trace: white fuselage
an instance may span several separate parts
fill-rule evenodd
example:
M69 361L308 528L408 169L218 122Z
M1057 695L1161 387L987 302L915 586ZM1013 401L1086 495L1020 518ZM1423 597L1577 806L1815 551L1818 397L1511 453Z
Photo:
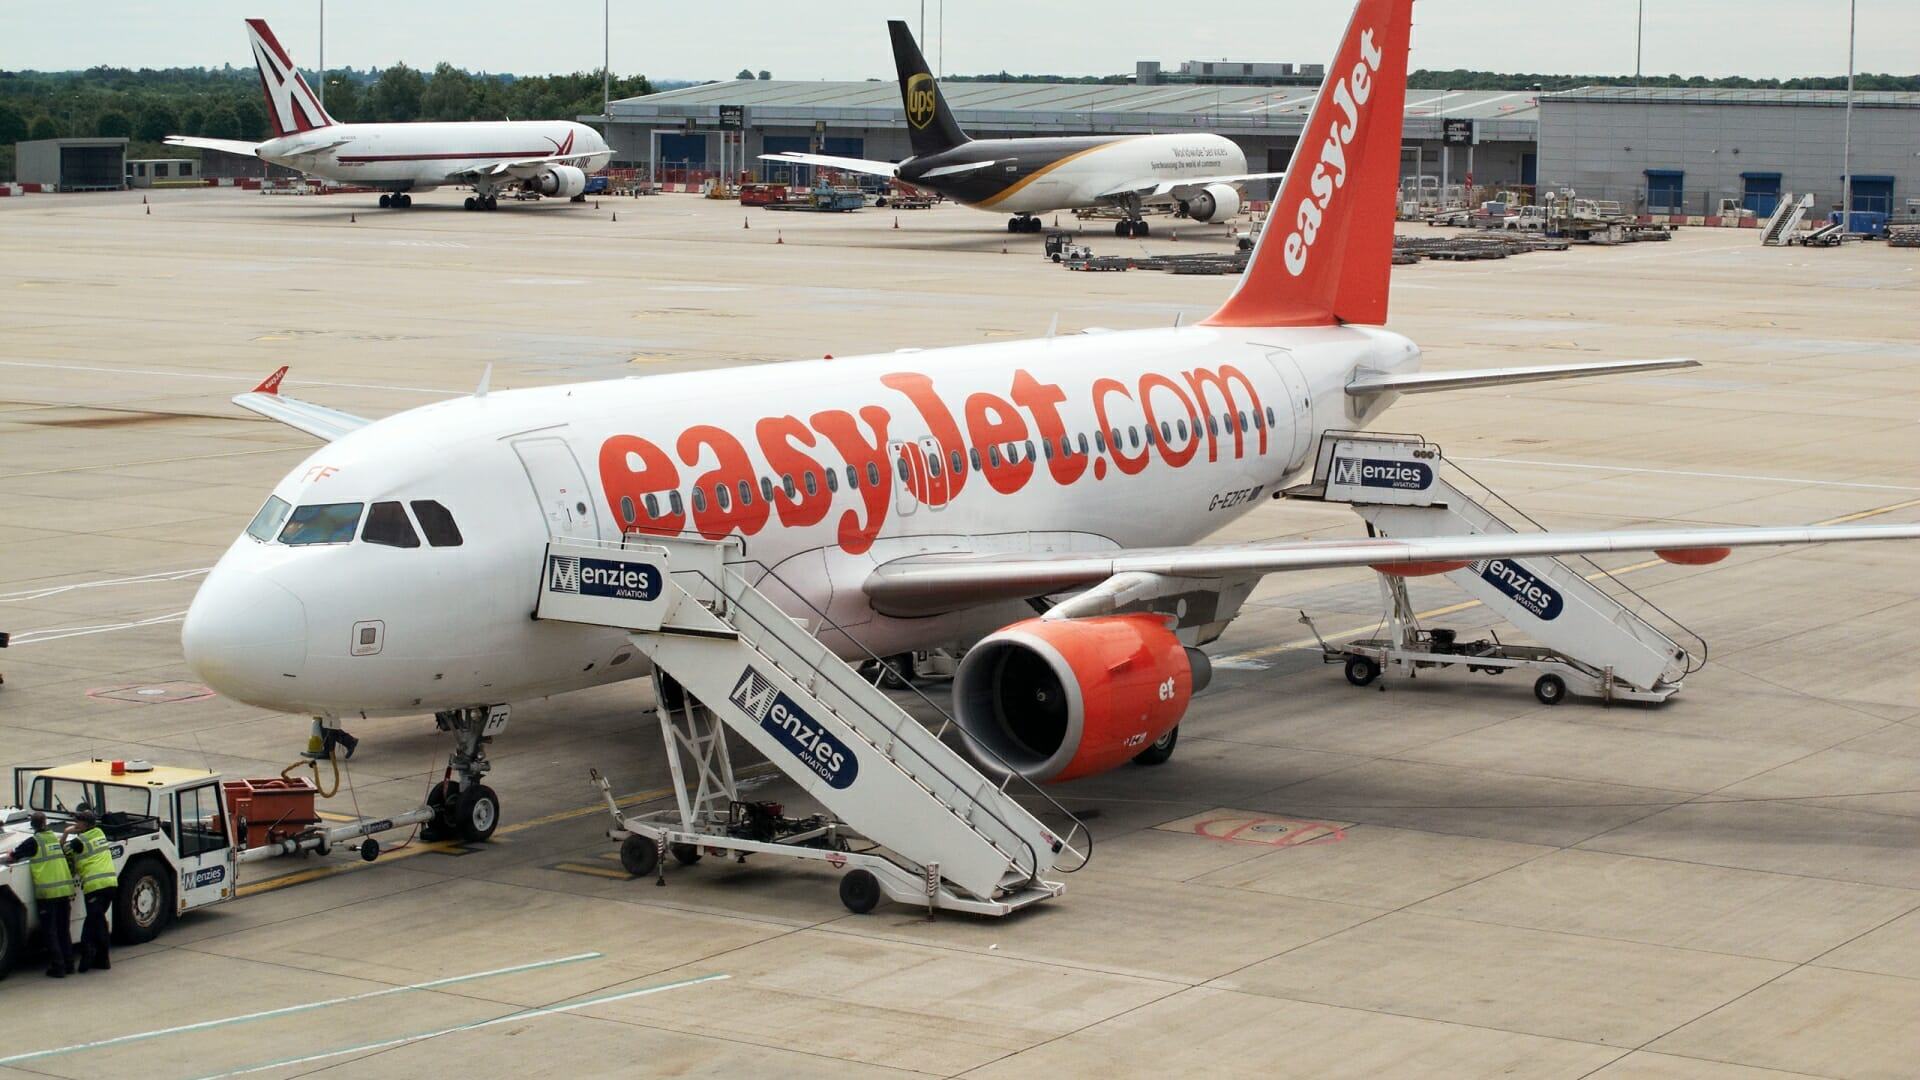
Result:
M1174 183L1203 183L1211 177L1243 175L1248 169L1244 153L1233 141L1217 135L1201 134L1154 134L1116 140L1065 158L1008 187L1004 193L977 201L979 208L1031 214L1102 205L1114 190L1151 179ZM984 154L991 152L985 145L969 144L969 149ZM1004 140L1007 145L1017 147L1021 140Z
M572 121L479 121L337 124L271 140L258 148L259 155L268 161L336 181L399 190L422 191L448 184L469 182L466 173L504 160L553 158L592 174L606 167L612 152L598 131Z
M893 618L870 605L862 587L878 564L925 553L1088 550L1189 544L1217 531L1306 465L1320 433L1373 421L1391 395L1355 399L1342 393L1357 367L1390 372L1418 368L1419 351L1402 336L1371 328L1241 329L1200 327L1106 333L506 391L445 401L376 421L320 449L278 484L273 495L292 506L432 499L449 509L464 537L460 547L385 547L361 541L295 547L241 536L202 585L182 630L188 662L221 692L263 707L314 714L404 713L536 697L646 673L623 632L530 619L550 534L616 540L627 530L739 537L752 572L773 571L759 586L797 617L817 626L817 609L877 653L963 644L1031 612L1023 605L991 604L930 617ZM378 625L377 650L366 649L363 629ZM853 643L822 635L846 656Z

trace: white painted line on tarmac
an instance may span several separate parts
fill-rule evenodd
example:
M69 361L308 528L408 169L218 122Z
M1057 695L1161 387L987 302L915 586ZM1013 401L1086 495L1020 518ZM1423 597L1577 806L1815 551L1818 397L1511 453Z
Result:
M730 978L727 974L715 974L621 993L586 999L572 1004L521 1010L498 1017L375 1042L366 1043L299 1057L284 1059L203 1076L196 1080L218 1080L276 1069L294 1067L357 1053L370 1053L425 1041L447 1035L576 1011L588 1007L621 1001Z
M55 1056L288 1015L397 994L432 989L495 976L527 972L602 957L601 952L586 952L558 958L478 972L278 1008L64 1046L0 1058L0 1067Z
M212 566L157 572L129 577L103 579L0 594L0 603L32 601L77 590L141 584L170 582L208 573Z
M90 626L59 628L20 632L14 635L11 641L12 647L49 642L67 638L127 630L182 621L187 612L181 611L134 621Z
M219 381L237 386L247 381L247 376L148 369L73 365L56 363L21 361L0 361L1 366L127 375L142 375ZM373 384L289 379L286 385L385 390L452 396L465 396L472 391L382 384Z
M1511 458L1461 457L1452 460L1476 463L1531 466L1596 471L1619 472L1792 484L1796 485L1910 492L1920 492L1920 486L1882 484L1826 480L1812 478L1683 470Z

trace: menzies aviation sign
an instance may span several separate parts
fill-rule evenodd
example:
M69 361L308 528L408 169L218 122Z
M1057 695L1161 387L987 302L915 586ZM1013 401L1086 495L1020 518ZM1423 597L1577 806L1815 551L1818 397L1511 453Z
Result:
M1489 583L1510 597L1522 608L1543 621L1553 621L1562 611L1565 605L1561 595L1544 580L1515 560L1504 558L1495 558L1473 563L1473 570Z
M858 759L852 750L815 720L755 669L746 667L728 700L741 709L834 789L845 789L852 784L858 772Z
M1432 468L1424 463L1416 462L1348 457L1335 457L1333 465L1335 484L1415 491L1424 491L1432 485L1434 477Z
M535 615L539 618L639 630L658 630L671 604L665 595L666 566L662 552L617 550L558 539L548 545Z

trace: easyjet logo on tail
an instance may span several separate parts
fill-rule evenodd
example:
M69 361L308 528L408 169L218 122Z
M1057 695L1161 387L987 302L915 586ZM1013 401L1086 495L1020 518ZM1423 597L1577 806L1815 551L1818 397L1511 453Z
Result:
M276 136L285 136L329 126L333 123L264 20L250 19L248 23L252 47L269 109L269 116Z
M1378 71L1383 57L1371 28L1362 32L1359 39L1360 58L1346 75L1333 85L1330 100L1341 109L1342 117L1331 124L1311 175L1310 191L1296 205L1292 226L1283 243L1283 264L1290 275L1297 277L1304 273L1326 212L1331 208L1338 192L1345 186L1348 173L1347 150L1362 129L1362 109L1371 97L1373 74Z

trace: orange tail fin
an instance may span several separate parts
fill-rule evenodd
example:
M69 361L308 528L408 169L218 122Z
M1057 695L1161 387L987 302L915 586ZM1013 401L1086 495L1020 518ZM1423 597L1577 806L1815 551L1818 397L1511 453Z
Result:
M1384 323L1387 313L1395 199L1399 181L1412 0L1360 0L1303 132L1248 268L1228 301L1203 323L1226 326L1287 326Z

